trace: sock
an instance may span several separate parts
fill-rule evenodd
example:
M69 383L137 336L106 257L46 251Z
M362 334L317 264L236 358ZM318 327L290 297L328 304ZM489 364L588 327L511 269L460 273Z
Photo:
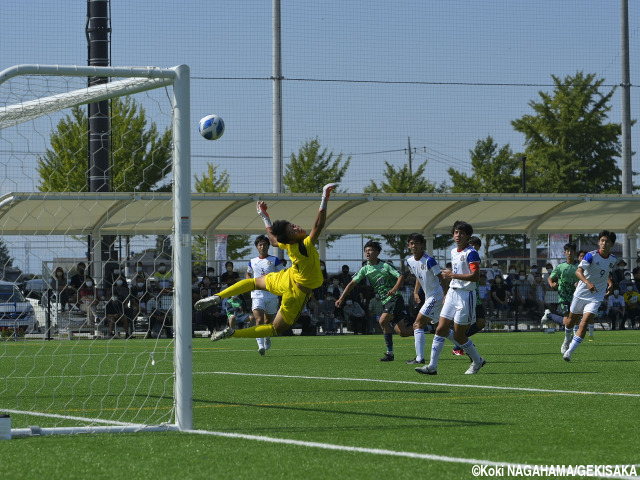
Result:
M573 333L573 328L565 328L565 342L568 343L570 342L573 336L574 332Z
M387 352L392 353L393 353L393 334L389 333L389 334L386 333L382 336L384 336L385 343L387 348Z
M416 359L419 361L424 358L425 342L426 344L425 337L425 333L424 329L415 329L414 332L414 339L416 355Z
M454 334L453 329L450 329L448 334L446 338L450 340L456 347L461 347L459 343L454 339Z
M574 336L576 335L579 329L579 324L578 324L574 326L573 329Z
M250 291L255 290L255 279L244 279L236 283L216 294L218 296L222 298L226 298L236 296Z
M479 363L482 359L476 348L472 341L473 340L468 340L468 342L463 345L461 345L462 348L468 356L472 359L474 363Z
M261 349L265 347L264 343L265 341L265 339L263 338L256 338L259 349Z
M431 355L429 365L430 368L437 369L437 366L440 354L444 348L445 338L436 334L432 342Z
M559 315L551 313L549 314L547 314L547 319L548 319L559 325L563 325L563 317Z
M583 339L576 335L575 335L572 340L567 352L569 355L573 353L574 350L582 343Z
M275 328L272 324L265 324L235 331L232 337L241 338L256 338L277 336L278 334Z
M593 324L589 324L588 327L588 331L590 336L593 336L594 332L594 326Z
M478 329L477 323L473 323L468 327L466 332L466 336L469 337L482 330L479 327Z

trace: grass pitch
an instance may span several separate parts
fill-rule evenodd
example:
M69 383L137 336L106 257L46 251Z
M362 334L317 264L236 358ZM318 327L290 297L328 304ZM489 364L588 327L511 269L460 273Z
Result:
M382 336L285 337L273 339L273 348L262 358L253 339L231 339L216 343L203 339L193 339L194 388L194 427L198 433L168 433L50 436L14 439L0 443L3 461L0 477L17 478L231 478L472 478L472 465L481 461L533 465L627 465L640 463L636 421L640 405L640 331L612 332L596 331L595 342L584 342L574 354L571 364L561 360L560 349L564 334L520 333L480 333L473 338L487 365L476 375L463 375L469 364L468 357L452 357L449 343L442 355L437 376L418 375L405 361L415 355L413 339L394 337L396 362L379 362L385 348ZM38 396L49 396L47 413L70 413L71 398L94 394L84 400L81 415L124 419L141 415L136 402L123 402L99 376L119 372L98 355L78 355L89 341L38 343L39 355L45 357L50 348L61 354L73 348L87 378L69 376L69 381L53 383L55 394L40 386ZM150 377L148 388L139 387L136 395L154 399L159 419L170 412L172 402L164 373L170 372L171 357L156 356L158 373L146 364L141 367ZM0 407L15 408L16 399L8 396L10 382L21 382L41 369L40 363L11 364L11 349L29 350L21 343L0 345L0 365L14 369L0 390ZM109 344L121 364L131 361L120 352L125 349L140 366L151 341L137 340ZM49 371L53 378L74 366L71 357ZM31 416L27 425L42 424L42 420ZM110 382L127 381L117 375ZM427 354L433 337L427 336ZM16 423L26 419L11 415Z

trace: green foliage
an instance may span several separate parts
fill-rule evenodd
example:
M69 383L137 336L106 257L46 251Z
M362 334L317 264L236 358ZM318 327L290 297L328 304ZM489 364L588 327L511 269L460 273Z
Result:
M334 158L333 152L328 152L326 147L320 152L321 147L317 136L315 139L308 141L300 147L297 155L291 153L290 163L286 165L283 180L286 192L303 193L321 192L325 183L340 182L346 173L351 159L349 156L343 163L343 153Z
M412 172L407 164L397 168L385 161L384 181L379 185L372 180L368 186L364 188L365 193L443 193L445 189L444 185L438 186L426 179L424 175L426 170L427 160L418 166L415 172ZM382 235L386 242L391 248L390 254L398 256L402 258L409 254L407 246L408 235ZM450 242L450 237L447 235L437 235L434 240L434 249L445 248Z
M163 189L161 183L171 170L171 132L168 128L161 135L154 121L149 124L145 110L129 97L124 99L117 98L111 99L111 151L112 163L110 168L111 180L111 191L150 191ZM37 169L41 182L39 186L40 191L79 192L88 191L87 171L88 167L87 160L88 124L85 110L79 107L72 107L71 114L60 120L50 138L50 146L43 155L39 156Z
M208 162L207 168L207 172L200 177L194 174L196 191L200 193L223 193L229 191L229 176L226 170L218 174L218 167ZM229 259L233 260L245 257L251 252L249 245L249 235L229 235L227 239L227 255ZM193 251L192 254L194 260L199 260L204 261L207 256L206 245L207 247L207 240L206 236L200 235L194 237ZM199 262L195 265L200 267L204 265Z
M607 122L610 104L615 88L604 94L599 91L605 79L596 79L596 75L579 72L574 76L568 76L562 80L552 75L555 86L552 94L539 91L540 101L528 102L534 112L511 122L514 128L525 135L527 162L527 192L598 193L621 193L620 171L615 160L621 153L620 137L621 124Z
M10 253L8 248L2 239L0 239L0 265L6 267L12 267L13 265L14 258L10 256Z
M491 136L487 136L487 139L478 140L474 149L470 151L472 169L470 174L451 168L447 169L454 187L450 190L455 193L516 193L521 192L521 161L513 153L509 145L499 147ZM482 259L487 261L489 249L492 244L506 245L512 248L519 248L522 244L522 237L518 235L496 235L486 234L484 238Z

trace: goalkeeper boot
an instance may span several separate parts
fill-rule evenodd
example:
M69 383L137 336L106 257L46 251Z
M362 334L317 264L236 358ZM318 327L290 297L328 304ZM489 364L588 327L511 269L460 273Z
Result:
M234 329L230 327L226 327L224 330L220 331L214 332L211 337L211 341L213 342L231 337L235 332L235 329Z
M216 305L220 303L222 299L218 296L217 295L213 295L197 301L194 305L195 310L203 310L211 306Z

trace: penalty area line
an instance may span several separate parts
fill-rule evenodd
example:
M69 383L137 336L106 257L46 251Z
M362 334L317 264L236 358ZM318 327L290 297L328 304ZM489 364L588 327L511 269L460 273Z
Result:
M578 391L554 389L545 389L525 387L512 387L488 385L457 384L453 383L427 382L375 379L359 378L336 377L301 376L289 375L267 374L232 372L193 372L194 374L215 375L229 375L282 378L318 380L364 382L398 384L412 385L435 386L462 388L487 389L494 390L517 391L543 393L571 394L576 395L598 395L609 396L640 397L640 393L610 392Z

